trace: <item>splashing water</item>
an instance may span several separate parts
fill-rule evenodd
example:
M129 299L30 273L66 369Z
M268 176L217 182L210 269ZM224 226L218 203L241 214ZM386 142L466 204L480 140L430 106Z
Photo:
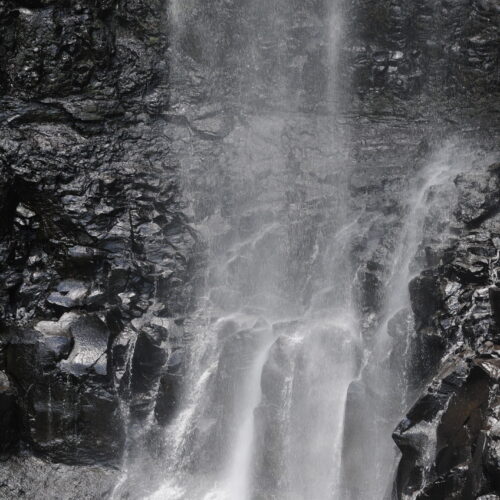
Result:
M186 2L171 2L172 81L190 81L178 90L173 83L171 108L190 126L169 124L168 132L183 178L183 190L193 213L193 224L207 245L204 283L199 287L197 309L185 322L187 346L183 392L178 411L166 428L160 486L148 485L149 500L363 500L385 498L397 456L390 435L406 404L405 379L396 384L387 360L394 345L388 326L398 312L404 311L406 354L410 349L413 326L409 310L408 283L417 269L412 264L421 243L431 206L430 194L449 184L455 171L446 148L420 172L409 186L402 230L391 255L393 264L387 273L379 322L365 326L356 294L360 264L353 250L369 229L364 209L354 204L349 193L350 156L347 133L338 126L342 97L339 82L343 30L341 3L331 0L326 20L317 13L303 22L306 6L283 0L257 0L232 11L232 2L215 2L211 8L196 0ZM349 421L352 401L361 386L364 399L357 408L355 426ZM313 44L306 36L321 31L321 43ZM298 66L305 77L297 88ZM322 96L318 103L313 100L311 89ZM198 61L211 61L209 69Z

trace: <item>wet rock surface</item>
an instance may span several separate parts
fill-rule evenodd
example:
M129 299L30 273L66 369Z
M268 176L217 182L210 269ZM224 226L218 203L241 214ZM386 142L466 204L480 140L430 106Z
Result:
M119 477L117 470L100 464L92 465L81 465L77 467L60 463L56 463L31 456L21 455L10 459L8 468L4 464L0 469L0 498L4 499L23 498L35 498L43 500L93 500L109 498L115 484Z
M495 164L488 169L470 174L469 178L482 180L474 189L469 187L464 193L462 175L455 180L459 190L457 217L464 224L451 247L445 248L438 266L431 266L411 284L412 304L416 319L416 334L422 348L418 354L436 355L436 348L428 339L440 338L443 361L438 358L418 374L421 380L431 377L431 381L408 414L395 430L394 438L402 453L396 480L395 495L399 498L435 499L440 498L477 498L498 493L497 431L499 414L498 387L500 361L498 347L500 333L496 317L500 219L494 204L490 201L493 191L490 187L498 182ZM421 285L422 279L432 282L431 292ZM434 297L432 308L422 306L430 297Z
M3 285L0 295L0 454L11 459L0 464L0 497L30 496L40 487L37 477L51 477L46 498L56 498L64 478L81 488L81 498L106 498L116 472L99 464L117 464L127 443L126 426L151 421L165 425L176 410L184 361L183 320L200 273L193 275L189 259L196 242L185 212L196 222L218 211L229 220L236 207L249 207L217 235L222 243L267 222L253 211L276 201L263 198L257 184L248 199L236 199L238 184L244 182L234 158L261 165L280 157L277 175L286 175L288 187L278 194L290 216L290 234L298 224L311 227L284 259L311 258L316 241L321 255L329 255L320 234L333 230L328 215L341 203L351 203L363 229L349 250L357 273L357 293L366 334L382 321L383 290L408 202L403 195L436 146L449 137L487 153L498 146L498 7L494 1L346 1L338 86L347 97L334 121L326 109L330 61L323 42L327 1L293 1L293 13L269 39L254 40L254 66L246 65L244 40L252 39L253 25L271 20L267 2L227 2L187 12L174 56L167 52L169 32L164 1L122 0L77 3L0 1L0 170L0 275ZM500 287L497 276L499 187L498 164L456 175L456 198L441 201L454 209L451 236L442 234L443 216L425 222L428 228L416 258L426 269L409 283L417 330L411 366L413 395L424 392L394 434L402 453L394 495L399 498L495 498L499 490L500 437L496 390L500 337ZM286 382L278 377L292 348L283 340L275 345L263 379L264 403L259 409L260 438L279 446L281 438L274 391ZM341 135L350 148L348 180L329 169L332 155L343 155L329 144L332 134ZM362 382L350 388L346 419L367 397L378 399ZM307 302L311 300L310 279L297 264L291 280ZM187 211L179 192L179 164L196 201ZM261 476L269 489L278 488L265 466L277 459L270 454L262 459ZM401 342L389 358L398 375L406 352ZM393 321L391 333L402 340L408 311ZM332 200L329 187L346 181L346 200ZM272 143L273 154L241 150L249 136L266 151ZM167 57L175 57L176 73L169 78ZM43 458L15 457L23 449ZM284 92L282 74L293 75ZM292 94L297 107L283 107ZM237 301L241 290L234 290L231 299ZM239 92L251 97L239 103ZM282 150L292 151L282 163ZM247 287L258 277L248 275ZM222 63L227 72L213 70Z
M0 453L7 461L0 463L0 498L106 498L117 480L115 466L121 462L128 424L129 386L133 387L136 407L168 371L159 359L154 373L138 367L132 349L146 334L147 325L182 318L188 306L189 292L185 285L194 240L183 213L178 188L176 165L169 162L165 120L161 115L168 101L166 8L162 1L17 2L8 0L0 3L0 178L0 279L3 285L0 294ZM167 353L169 332L164 328L163 339ZM154 403L149 403L147 415L154 413Z
M313 304L311 288L323 258L332 258L321 233L330 234L336 230L336 209L356 214L359 233L348 250L352 259L345 265L356 269L356 295L363 321L364 342L368 349L376 342L371 336L389 319L389 334L398 339L387 361L392 378L385 381L388 387L409 386L409 394L399 410L402 414L440 369L443 356L461 339L484 335L492 319L479 312L466 316L475 288L484 287L479 304L497 295L488 268L496 254L494 220L498 205L498 180L490 156L499 146L497 31L498 9L490 2L369 2L345 2L339 66L334 85L345 100L335 104L338 114L329 115L329 59L324 44L328 3L321 2L295 2L289 11L285 2L275 2L279 20L287 21L269 35L266 25L276 19L265 2L232 3L213 9L197 2L197 8L183 12L174 50L175 77L170 111L172 146L187 177L196 221L212 216L221 218L216 237L221 254L242 234L251 239L261 221L259 210L277 206L287 213L290 227L282 239L295 245L280 257L291 266L290 287L309 304ZM475 367L469 378L467 368L457 389L464 402L448 416L440 431L440 446L451 448L439 462L439 477L449 476L451 484L430 485L422 498L464 498L496 491L489 472L479 482L477 453L463 454L464 448L475 448L479 440L478 424L489 403L490 379ZM425 269L409 282L412 309L392 318L384 318L385 288L390 278L405 216L410 218L412 182L430 164L440 165L433 156L448 141L464 149L450 160L457 172L446 194L429 189L427 203L433 207L423 220L423 236L410 269ZM286 391L284 374L291 371L292 350L282 338L271 350L262 378L263 399L256 413L256 448L263 451L257 458L258 496L285 491L289 484L280 481L279 450L285 448L281 399ZM339 497L361 499L374 485L365 484L359 466L368 447L365 432L375 434L372 416L381 407L381 391L370 382L370 367L363 380L350 387L346 411L346 448L343 473L349 491ZM424 435L412 449L404 449L394 497L407 498L428 482L421 454L431 440ZM262 178L276 186L272 200L257 181L252 189L240 189L247 176L241 172L241 164L254 171L262 168ZM331 157L341 158L345 150L330 143L333 136L349 150L347 180L332 167ZM436 416L446 408L454 385L443 389L447 396L428 401ZM333 187L345 183L348 195L340 200L333 198ZM449 434L464 423L461 438L456 446ZM251 38L252 23L258 23L265 37ZM418 335L405 344L415 316ZM479 401L469 399L469 385L481 392ZM245 259L239 259L233 274L244 273ZM389 435L397 422L383 422L384 430ZM223 300L238 302L240 289ZM240 192L252 192L252 197L234 199ZM467 155L467 148L479 153L479 160ZM245 151L245 141L261 147ZM464 422L456 423L457 414L466 413ZM255 276L249 276L244 282L250 289ZM283 187L277 176L286 176L287 186ZM460 468L469 459L471 472ZM253 49L249 58L243 39ZM273 162L269 173L261 166ZM444 268L451 282L443 282ZM371 408L368 419L359 416ZM305 474L306 464L294 477ZM303 239L293 232L301 227ZM459 317L467 321L461 329Z

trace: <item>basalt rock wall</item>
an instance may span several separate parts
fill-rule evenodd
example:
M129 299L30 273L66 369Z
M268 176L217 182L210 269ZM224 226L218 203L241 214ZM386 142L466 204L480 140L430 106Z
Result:
M498 393L499 359L498 348L499 336L498 309L499 213L499 166L497 162L485 170L457 176L455 183L459 194L456 212L457 233L448 247L444 248L438 261L431 257L427 263L427 269L410 283L412 306L415 315L417 352L421 362L413 377L420 381L430 381L394 434L394 438L402 453L395 486L395 497L400 498L446 498L475 499L483 495L499 495L498 428L499 408Z
M251 32L251 1L214 2L212 16L197 10L184 27L175 83L169 74L169 40L167 6L162 0L57 1L37 0L18 2L0 0L0 280L0 452L7 461L1 465L0 495L10 499L37 487L33 475L24 476L25 469L47 474L47 462L59 478L74 466L82 473L90 499L107 493L116 479L110 468L104 475L92 466L117 464L126 445L128 425L153 418L165 425L175 405L182 354L183 322L192 297L193 271L190 261L197 237L188 225L179 185L177 163L187 136L194 137L201 156L218 159L220 142L238 125L245 128L245 113L256 116L269 106L241 58L243 34ZM348 131L351 202L370 216L370 248L361 236L353 255L360 268L359 302L367 319L379 312L382 284L389 270L391 246L401 227L398 221L406 205L400 194L440 141L451 136L487 153L497 148L499 135L498 97L498 6L494 0L392 1L345 1L339 67L335 80L342 98L338 128ZM409 285L417 323L413 391L423 394L394 435L403 453L394 494L401 498L421 489L420 498L472 498L498 490L496 374L499 313L497 275L498 237L498 167L456 178L458 200L451 239L427 238L417 256L427 270ZM281 26L274 39L259 41L261 84L278 89L282 74L293 75L289 96L297 92L297 113L323 113L330 71L327 51L321 41L329 4L312 0L297 3L289 30ZM218 186L226 177L199 169L197 183ZM254 93L245 110L240 109L236 93L246 86ZM293 202L300 187L299 161L290 160L297 181L289 195ZM212 77L215 64L231 67L227 81ZM282 48L286 40L285 66L269 65ZM437 428L438 446L424 442L431 426ZM198 199L193 212L211 211L210 203ZM305 132L291 126L288 141Z
M93 464L116 465L121 459L130 419L142 419L156 410L161 419L166 410L157 406L150 392L169 371L167 358L171 353L167 339L180 329L189 299L188 273L189 257L194 240L182 211L175 165L168 161L169 140L165 135L163 114L168 101L166 6L162 1L74 1L1 1L0 5L0 225L0 416L1 420L0 453L8 461L0 465L0 497L13 498L36 491L37 477L53 477L54 489L48 497L66 498L58 482L71 464L79 465L92 499L113 485L112 472L96 480ZM163 341L163 355L153 370L136 359L139 354L147 360ZM63 464L44 469L46 461ZM37 462L28 457L34 453L43 459ZM77 498L86 498L85 488Z
M454 178L455 194L450 206L452 213L446 221L438 222L439 212L428 214L424 226L424 235L415 260L424 271L409 283L416 333L405 362L409 368L409 394L416 402L394 432L394 438L402 453L393 491L394 498L453 499L497 498L499 494L497 360L498 329L499 181L497 164L499 135L498 52L498 6L491 2L452 2L369 2L360 9L350 25L353 41L347 58L357 93L353 97L359 118L354 126L359 173L354 188L374 189L383 178L379 201L392 198L392 208L402 203L387 186L405 185L397 181L424 165L430 153L448 139L478 153L479 160ZM386 232L373 256L383 266L369 271L367 294L377 293L384 276L384 255L390 233ZM380 176L373 176L373 166L383 166ZM390 356L400 357L396 349Z

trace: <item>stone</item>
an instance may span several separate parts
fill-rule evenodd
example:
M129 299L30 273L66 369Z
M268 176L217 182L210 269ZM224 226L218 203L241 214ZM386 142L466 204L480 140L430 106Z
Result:
M120 462L125 431L119 403L130 404L127 383L135 390L139 428L154 409L158 423L167 424L178 402L185 343L192 333L174 320L189 317L204 275L204 243L194 225L216 213L222 216L220 240L234 237L225 227L239 205L270 213L257 187L244 200L234 194L242 181L241 166L268 165L271 173L278 163L265 157L271 147L286 157L286 182L276 182L293 234L296 211L308 222L304 240L318 243L319 259L323 256L321 234L331 234L331 223L318 207L355 209L365 233L353 235L350 265L359 270L356 292L360 300L362 332L376 331L381 318L382 293L391 268L390 260L407 204L401 194L444 137L456 137L480 151L495 151L498 144L497 92L498 86L497 8L495 0L428 2L358 0L345 3L338 81L342 110L335 121L327 108L330 64L324 40L328 14L325 1L293 2L288 26L276 26L275 2L195 2L186 10L181 40L173 40L165 1L141 0L58 2L48 0L0 3L0 279L0 364L9 380L7 409L1 434L42 457L16 456L1 465L0 496L56 498L63 491L75 498L107 498L118 476L107 464ZM475 166L455 179L457 200L448 218L436 213L425 222L428 264L432 270L417 277L412 287L413 309L417 318L417 353L426 361L417 365L416 390L425 391L412 417L424 427L449 400L448 393L459 394L471 423L457 429L463 445L465 427L478 450L477 411L470 409L471 398L461 393L462 372L439 384L438 396L425 388L445 352L458 356L462 348L479 379L494 373L490 358L476 358L475 347L485 339L498 343L498 322L494 289L487 304L476 289L494 284L492 245L473 231L482 230L498 249L498 167L482 170ZM466 476L476 485L477 457L466 457L467 467L455 464L461 453L445 435L446 452L439 459L444 494L434 476L427 492L436 498L459 497ZM331 191L340 178L331 166L331 141L346 133L351 149L345 163L353 167L349 199L331 200ZM294 250L295 267L290 287L304 293L306 308L310 303L306 242ZM491 462L480 494L495 491L495 446L491 445ZM270 401L282 380L270 362L266 374L277 386L262 382ZM232 147L262 137L246 158L236 158ZM229 341L225 349L229 369L242 363ZM404 466L412 483L423 470L406 457ZM229 330L227 336L236 343L251 343L243 329ZM193 181L188 208L178 173ZM271 40L255 38L255 26L273 26ZM257 411L260 422L277 417L270 403ZM154 303L163 303L162 319L150 319ZM390 325L394 339L405 338L400 325ZM308 199L302 183L311 181L315 198ZM282 132L276 133L272 113L285 123ZM278 366L286 365L277 346L272 355ZM253 58L241 57L245 42L252 46ZM220 369L220 387L230 389L231 383ZM456 245L443 242L450 225ZM225 425L208 416L207 429ZM352 387L350 405L363 390ZM470 253L459 246L471 236ZM262 219L251 214L248 221L262 225ZM264 438L279 442L279 431ZM443 292L448 282L455 283L452 292ZM273 482L269 468L262 477ZM134 382L130 363L138 370Z
M131 318L144 316L154 299L162 302L171 316L184 309L185 294L174 292L170 283L154 288L155 276L165 274L183 284L187 257L194 241L180 215L175 167L171 165L162 116L170 90L165 81L166 9L160 1L128 0L115 7L110 1L63 4L45 1L19 6L10 0L0 5L0 37L5 43L0 56L0 178L0 277L5 285L0 293L0 368L5 370L12 386L5 408L15 408L16 418L10 420L11 410L5 412L5 437L2 441L9 450L20 440L20 448L34 450L48 463L34 468L55 475L51 488L58 488L66 469L49 466L51 461L79 464L119 463L124 445L124 428L114 376L125 372L126 352L114 356L113 342L119 337L127 351ZM102 485L103 491L89 489L88 498L99 498L110 485ZM175 252L170 248L170 234L175 234ZM25 483L19 488L33 492ZM54 489L46 496L57 497ZM17 484L11 475L8 484Z
M103 376L108 376L108 350L110 339L110 332L105 323L97 315L74 315L61 319L66 323L68 331L74 340L74 345L69 356L60 363L61 370L78 377L90 372Z
M500 202L499 187L499 177L497 173L497 163L490 166L487 171L477 171L458 176L455 181L459 189L458 218L470 226L476 226L484 220L498 212L498 206Z
M13 377L23 393L17 393L16 402L20 425L19 431L20 437L36 450L53 460L69 463L94 463L98 461L112 463L117 461L123 445L124 437L118 398L109 373L108 344L110 340L110 333L106 325L94 314L70 312L65 314L57 321L39 321L33 330L16 329L7 347L6 372Z
M429 271L415 278L410 282L409 286L412 308L418 325L423 327L430 326L433 315L438 311L441 306L441 296L438 279L436 275Z
M0 370L0 457L3 459L8 458L15 448L20 438L19 433L20 429L17 421L18 415L16 392L15 388L11 383L6 373Z
M412 491L423 490L422 498L452 498L468 490L475 499L485 484L481 470L481 458L473 454L471 450L482 450L484 441L485 417L492 385L487 374L479 369L469 370L460 359L454 366L453 361L448 361L449 366L435 380L436 387L419 400L405 419L400 423L393 436L403 455L398 470L396 484L398 497L402 497Z
M500 328L500 287L494 285L489 288L489 299L493 316L494 319L498 328Z
M154 409L154 414L157 421L161 425L165 425L168 423L178 407L180 400L182 388L182 383L181 375L175 373L166 373L161 377Z
M69 324L76 317L71 313L66 313L58 322L52 321L40 321L34 328L43 335L41 343L45 352L42 356L44 366L49 366L53 363L57 363L63 359L67 359L73 348L74 344L74 339L69 329Z
M22 455L17 457L13 457L7 462L3 462L0 468L0 498L37 498L41 500L52 500L63 493L65 500L102 500L111 494L113 488L119 477L119 471L112 467L89 465L76 465L53 463L38 457Z
M65 309L71 309L83 305L85 299L88 293L88 286L81 282L74 280L67 280L58 284L56 291L51 293L46 300L51 304L59 306Z

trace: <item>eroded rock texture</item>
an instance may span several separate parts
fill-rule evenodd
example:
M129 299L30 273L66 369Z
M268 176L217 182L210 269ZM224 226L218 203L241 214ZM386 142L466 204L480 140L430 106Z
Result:
M466 173L456 175L454 190L434 207L424 222L423 235L413 266L426 269L409 284L417 332L409 347L404 341L406 312L402 311L389 321L389 333L398 340L389 358L395 378L406 379L410 399L418 399L406 418L396 429L394 437L402 453L393 494L395 498L464 499L499 493L498 467L495 463L497 412L496 348L498 327L495 317L497 281L499 188L498 168L489 152L498 151L498 6L493 2L402 2L351 2L350 44L345 56L357 93L352 97L359 113L355 127L357 166L351 181L352 188L358 199L364 196L369 211L381 211L386 217L375 219L370 233L381 236L362 273L361 306L376 313L393 246L398 234L398 225L390 222L392 215L404 213L404 201L396 193L406 187L407 175L432 161L428 154L450 139L488 157L474 165L473 159L455 159L464 164ZM360 424L355 413L368 397L375 408L380 397L363 388L363 384L354 386L348 398L346 440L355 449ZM348 472L359 461L360 455L353 453L345 455L348 481L360 480Z
M484 494L499 493L498 435L499 419L498 381L500 372L498 305L498 278L500 247L500 219L498 214L499 164L494 164L485 172L477 172L457 177L455 181L459 194L456 218L463 224L452 246L444 249L438 265L429 264L429 269L409 283L415 316L420 359L428 363L417 375L422 380L438 372L395 432L394 437L403 454L398 473L396 486L398 497L424 499L433 498L476 498ZM445 357L441 362L439 353Z
M382 315L384 288L408 203L404 193L445 137L489 153L498 146L498 7L495 0L358 0L344 3L340 61L333 79L325 40L329 3L325 0L277 2L277 10L291 14L275 27L268 2L247 1L204 2L172 22L183 23L175 43L175 78L169 79L167 59L168 26L166 5L160 0L0 1L0 279L0 454L11 459L0 466L0 497L30 496L40 487L33 474L50 478L46 491L60 491L63 476L85 486L79 499L107 496L116 480L110 466L120 460L129 424L167 423L175 407L183 357L183 320L191 295L189 256L195 240L185 221L178 185L177 160L187 176L195 221L217 212L232 224L219 239L254 233L262 222L256 210L274 203L257 184L244 201L234 195L243 181L241 163L280 162L263 182L273 182L273 175L287 175L282 207L291 216L290 233L297 227L308 227L286 257L295 262L291 280L306 302L310 300L310 282L299 259L313 254L313 241L325 253L322 234L333 230L329 213L337 213L331 187L346 181L346 201L363 229L350 251L357 274L357 294L366 332L374 330ZM416 260L427 269L409 284L418 330L409 364L414 377L403 381L403 357L408 354L401 342L389 358L394 370L416 397L429 385L394 434L402 453L394 495L399 498L467 499L499 492L500 442L497 391L500 351L500 285L498 281L498 166L489 169L471 170L455 179L456 192L440 204L455 212L451 220L428 216L425 242L420 245ZM360 404L378 404L377 393L362 382L351 387L345 418L354 427L345 431L354 446L359 427L371 424L353 419ZM272 383L266 384L259 419L271 429L265 438L279 444L279 415L274 413ZM340 136L350 152L348 180L330 171L330 156L344 154L330 145L332 135ZM334 121L325 106L332 77L342 98ZM401 339L407 311L400 311L390 322L390 334ZM288 362L287 345L278 343L271 354L281 370ZM265 467L276 457L264 456L261 477L268 492L278 488ZM358 456L345 454L346 479L360 485L360 477L348 475ZM268 25L269 37L254 40L252 36L256 22ZM245 150L245 141L264 145L258 150ZM252 64L247 64L248 46L253 50ZM82 470L81 484L70 474ZM273 380L273 365L263 371Z
M166 6L160 1L139 0L62 2L50 1L0 1L0 172L0 279L3 285L0 294L0 450L4 458L16 453L34 452L45 460L70 464L117 464L121 458L129 417L141 419L154 412L156 404L151 392L169 372L167 360L172 351L167 342L172 331L179 331L189 292L185 280L192 239L181 212L175 165L168 163L168 143L161 115L167 103L166 30ZM8 462L0 467L0 497L13 499L25 494L33 499L37 481L21 481L23 462ZM145 359L163 342L154 370L131 357L135 341ZM43 461L35 465L40 475L53 477L55 492L59 475L68 473L63 466L44 468ZM100 489L98 480L87 498L97 498ZM161 419L165 411L160 404L156 411Z
M344 1L340 39L341 53L333 74L324 33L328 32L329 1L265 2L228 2L213 7L203 2L193 2L196 8L184 10L177 29L175 90L170 111L173 142L190 183L196 219L220 213L220 232L216 235L221 254L238 237L252 238L262 223L258 212L277 207L286 212L290 226L279 236L288 243L281 258L289 265L292 294L302 295L305 304L312 300L312 289L321 279L313 263L325 257L327 244L321 234L333 234L339 209L335 188L346 181L349 194L339 202L356 219L358 234L350 248L349 266L357 270L356 289L367 349L375 342L368 337L388 318L388 334L397 340L383 370L390 375L382 389L371 382L381 367L367 368L362 380L350 386L345 421L343 471L345 498L369 498L373 487L362 471L367 450L376 458L376 432L391 433L396 422L375 422L387 404L388 387L409 386L407 401L398 401L393 412L404 412L438 370L454 339L433 327L435 315L444 314L446 304L441 275L436 270L459 258L459 247L481 232L482 224L494 216L498 207L498 184L489 156L498 149L499 131L498 100L498 8L494 2L444 1ZM409 310L401 310L391 318L383 317L394 260L408 218L410 223L415 179L428 167L441 168L435 156L448 142L464 151L445 160L452 171L460 172L446 193L429 191L425 203L433 206L422 222L422 232L412 269L426 269L410 286L418 335L407 345ZM285 334L274 346L262 376L263 399L257 413L257 433L262 455L256 468L256 496L286 495L288 485L281 474L286 417L280 400L295 352L287 343ZM395 497L406 498L429 482L418 472L421 460L405 448ZM434 490L421 498L467 498L494 491L490 472L479 472L485 476L480 488L471 489L459 480L452 490ZM476 388L480 394L470 405L485 408L485 380L476 369L470 380L465 372L460 383L467 398ZM332 166L331 158L344 155L349 169L346 180ZM434 478L448 474L457 463L468 464L462 458L442 463ZM472 276L457 284L462 291L476 285ZM436 414L444 410L447 399L435 403ZM261 36L252 38L252 25L258 25ZM462 406L453 415L470 415ZM234 277L246 267L234 265ZM474 461L474 475L484 468ZM251 288L252 276L240 281ZM495 283L483 277L483 288ZM477 165L467 150L479 155ZM468 446L458 439L454 449ZM295 473L299 476L308 468L306 464ZM445 440L453 441L451 426ZM260 183L277 186L273 192ZM424 453L424 442L414 447ZM493 259L493 247L484 251ZM246 151L247 142L258 146ZM239 289L230 297L237 302ZM458 310L451 315L459 323ZM286 187L277 178L287 178ZM476 316L468 322L480 324ZM300 429L292 435L297 442ZM253 187L240 188L246 181ZM432 451L425 458L432 463Z
M427 217L417 259L425 270L409 284L417 332L405 370L410 373L409 387L417 401L393 435L403 455L397 474L394 496L398 498L441 499L466 499L499 493L498 466L496 459L498 415L496 359L498 328L496 299L498 275L499 189L498 165L484 160L481 167L473 166L455 178L456 195L445 203L454 211L447 220L439 222L440 212L436 211ZM416 167L428 148L444 138L454 137L476 151L496 151L498 143L498 6L493 2L366 2L363 11L378 22L353 24L353 29L363 43L355 47L354 81L358 84L361 109L370 125L363 124L360 129L368 138L372 151L383 144L390 165L394 156L413 149L414 155L407 163ZM400 361L407 353L393 352L395 367L401 367ZM442 236L447 223L452 233L448 242ZM419 385L430 379L429 387L420 395ZM379 135L385 131L395 139L392 143ZM364 145L364 157L372 158L371 151ZM417 149L411 144L417 137L422 141ZM363 176L366 191L372 187Z

